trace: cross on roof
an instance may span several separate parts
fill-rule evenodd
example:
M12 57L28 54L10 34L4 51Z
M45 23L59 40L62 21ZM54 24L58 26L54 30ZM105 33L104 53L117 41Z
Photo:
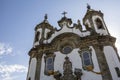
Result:
M45 14L44 19L47 20L48 16L47 18L47 14Z
M65 18L65 15L68 13L64 11L62 14L64 15Z

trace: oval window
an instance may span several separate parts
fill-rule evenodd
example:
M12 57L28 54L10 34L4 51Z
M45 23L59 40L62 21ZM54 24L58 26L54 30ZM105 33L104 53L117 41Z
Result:
M62 51L64 54L67 54L71 52L72 51L72 47L69 46L65 46Z

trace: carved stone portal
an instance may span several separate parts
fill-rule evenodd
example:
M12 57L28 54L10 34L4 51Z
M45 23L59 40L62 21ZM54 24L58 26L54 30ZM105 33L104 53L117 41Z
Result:
M72 69L72 64L70 60L69 61L69 57L66 56L65 59L65 61L63 65L64 74L63 72L64 75L61 80L74 80L75 79L75 75L74 77Z
M63 77L59 71L56 71L54 74L54 78L57 80L81 80L81 77L82 73L81 69L75 69L74 74L76 75L73 75L72 66L72 62L68 59L70 58L66 56L65 59L65 61L63 65L63 71L64 69Z

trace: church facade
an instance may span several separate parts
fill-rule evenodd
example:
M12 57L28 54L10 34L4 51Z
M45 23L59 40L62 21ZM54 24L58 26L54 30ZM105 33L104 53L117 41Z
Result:
M120 59L116 48L115 45L116 38L110 35L110 34L104 21L103 14L101 11L98 11L91 9L89 5L87 7L87 11L83 19L83 25L85 26L85 30L84 31L79 19L77 23L72 23L71 19L66 17L66 12L62 13L65 15L58 21L58 25L60 26L60 30L55 28L49 23L47 19L47 15L45 15L43 22L42 22L35 27L35 36L34 43L32 48L29 52L29 56L30 56L28 72L27 76L27 80L120 80Z

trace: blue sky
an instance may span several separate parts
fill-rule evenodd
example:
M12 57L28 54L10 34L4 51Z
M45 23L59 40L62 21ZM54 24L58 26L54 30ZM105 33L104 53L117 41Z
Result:
M0 0L0 80L24 80L26 79L28 63L29 59L28 52L32 47L34 38L34 30L35 26L41 22L44 18L44 16L47 12L48 16L49 23L55 27L58 27L57 21L61 19L62 15L60 14L64 11L68 12L67 17L72 18L73 23L76 23L78 19L80 19L82 23L82 18L83 18L86 12L87 8L86 9L86 4L89 3L93 9L97 10L101 10L104 14L104 19L109 31L111 34L113 36L117 38L116 45L118 48L119 54L120 52L120 21L120 11L119 7L120 3L120 0L95 0Z

